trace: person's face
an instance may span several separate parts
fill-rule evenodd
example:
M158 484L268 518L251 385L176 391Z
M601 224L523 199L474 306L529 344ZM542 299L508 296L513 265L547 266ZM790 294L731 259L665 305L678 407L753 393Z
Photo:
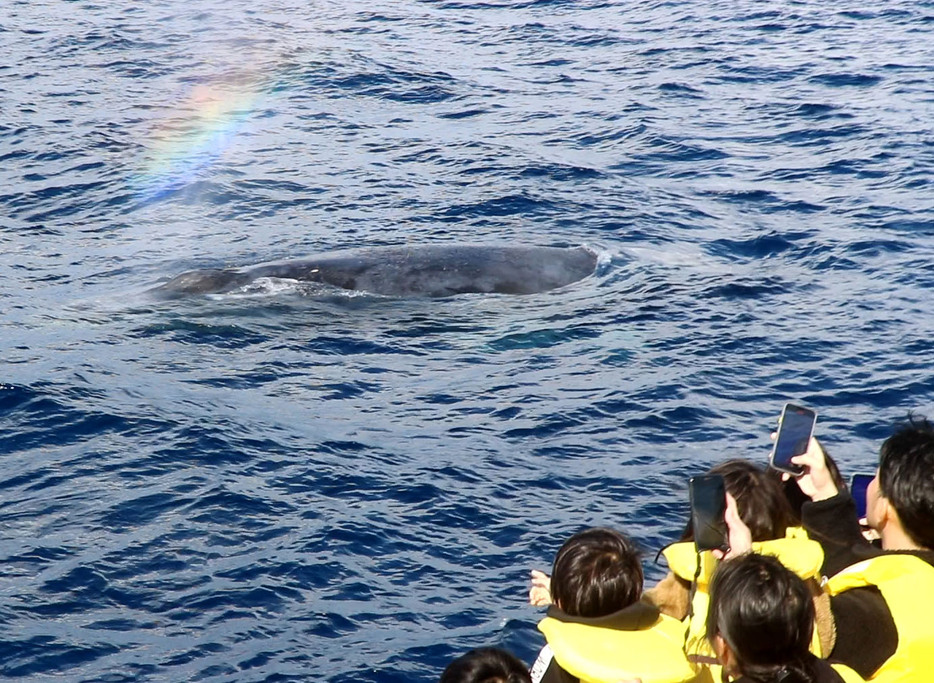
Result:
M866 512L867 525L878 531L883 520L883 513L885 502L879 490L879 471L877 467L875 476L870 482L867 487L866 494L867 503Z

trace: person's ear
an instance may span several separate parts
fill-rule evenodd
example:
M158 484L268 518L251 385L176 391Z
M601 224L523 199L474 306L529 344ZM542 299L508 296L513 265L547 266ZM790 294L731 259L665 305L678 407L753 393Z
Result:
M711 643L719 661L723 667L724 672L731 673L734 657L731 649L722 636L718 633L712 640Z
M884 527L885 525L894 521L898 521L898 516L894 508L890 502L886 497L879 495L876 501L877 509L877 518L880 522L880 528Z

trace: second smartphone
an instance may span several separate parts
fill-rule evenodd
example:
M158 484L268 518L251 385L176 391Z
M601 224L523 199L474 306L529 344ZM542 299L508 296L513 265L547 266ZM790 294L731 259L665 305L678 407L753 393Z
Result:
M788 403L783 408L775 441L770 459L770 465L775 469L795 475L803 474L803 468L791 462L791 458L805 453L809 442L813 434L817 416L815 410Z
M859 473L852 475L850 483L850 493L856 505L858 518L862 520L866 517L867 511L867 489L870 482L875 478L875 474L865 474Z

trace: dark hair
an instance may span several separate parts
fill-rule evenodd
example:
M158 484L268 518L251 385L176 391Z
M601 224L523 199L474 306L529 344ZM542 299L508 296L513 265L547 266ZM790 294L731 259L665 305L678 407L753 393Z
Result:
M719 474L723 476L726 490L736 501L740 517L752 533L752 540L756 542L784 538L787 527L794 524L793 513L786 497L778 481L768 475L765 469L748 460L740 459L731 459L718 464L709 470L707 474ZM690 520L680 540L684 541L693 540L693 529Z
M807 683L815 679L815 659L809 651L815 619L815 612L810 593L804 581L772 556L750 553L721 562L713 574L710 587L710 600L706 624L708 640L720 635L731 649L740 673L752 681L763 683L779 680L797 683Z
M625 608L639 600L642 592L643 576L639 552L635 544L620 532L605 528L590 528L575 534L564 543L557 553L552 571L551 590L554 601L569 616L593 617L604 616Z
M531 683L529 671L525 664L510 652L499 648L488 647L475 649L453 660L446 668L439 679L439 683Z
M897 513L904 530L915 543L927 549L934 549L934 427L926 418L909 414L906 421L898 425L893 433L882 445L880 450L879 477L880 493L890 502Z

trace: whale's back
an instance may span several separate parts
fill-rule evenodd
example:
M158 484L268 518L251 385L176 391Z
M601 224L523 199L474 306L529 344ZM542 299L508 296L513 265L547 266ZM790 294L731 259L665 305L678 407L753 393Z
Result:
M470 293L531 294L558 288L580 280L593 273L596 267L597 257L593 251L582 247L568 249L551 247L508 247L457 245L453 246L429 245L418 248L388 248L362 252L352 264L345 261L329 269L327 261L321 261L322 279L330 284L390 296L417 296L440 297ZM348 287L340 283L348 272L354 272L353 285ZM329 271L334 273L333 278L326 275Z
M420 245L407 247L378 247L325 254L304 259L273 262L242 269L211 269L190 271L181 274L150 291L161 298L176 298L192 294L220 293L234 290L262 277L323 283L343 289L362 291L380 295L404 297L442 297L468 293L529 294L552 290L580 280L593 273L597 264L597 253L586 247L565 248L532 246Z

